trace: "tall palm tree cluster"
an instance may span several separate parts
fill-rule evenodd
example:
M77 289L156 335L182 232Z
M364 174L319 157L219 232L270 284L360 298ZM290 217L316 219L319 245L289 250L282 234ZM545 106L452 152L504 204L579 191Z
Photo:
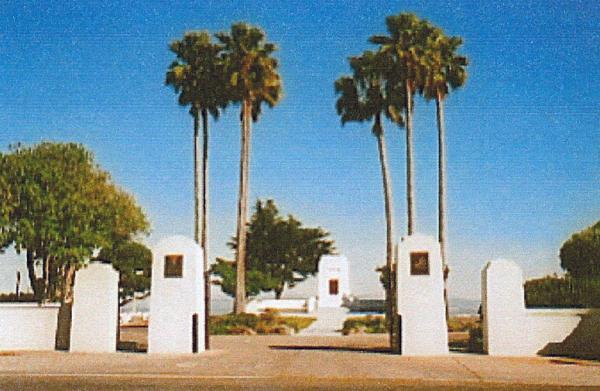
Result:
M352 74L335 80L335 89L338 96L336 108L343 124L349 121L372 121L372 132L377 140L382 174L386 225L386 292L387 314L390 327L390 342L393 350L399 349L398 323L395 294L396 290L395 266L393 255L393 205L391 184L382 119L386 118L393 124L406 128L407 232L411 236L415 231L415 208L413 152L413 119L415 95L421 95L426 101L435 100L437 108L439 175L438 237L441 249L444 271L444 292L447 315L448 308L446 283L448 274L446 251L446 175L444 101L449 91L465 85L467 58L457 53L463 41L460 37L447 36L441 29L411 13L402 13L385 18L389 35L374 35L368 40L379 47L375 51L367 50L360 55L349 59Z
M278 72L278 61L271 55L277 50L276 46L266 41L265 33L259 28L243 23L235 23L229 32L214 33L215 43L212 35L206 31L194 31L185 33L183 39L171 42L170 49L177 57L168 68L165 83L173 88L178 95L179 105L190 107L190 113L194 120L194 238L203 249L206 315L205 324L207 328L210 309L209 255L207 238L208 230L208 161L209 115L217 120L221 111L231 104L240 104L241 141L237 230L238 245L236 255L237 282L234 309L237 314L245 312L245 265L250 153L251 123L258 121L264 102L271 108L280 100L282 90L281 79ZM202 151L202 182L200 185L200 169L199 126L202 117L203 140ZM209 348L208 329L205 330L206 347Z
M466 79L467 58L456 53L463 42L460 37L447 37L442 30L412 14L402 13L385 19L389 35L371 37L369 41L378 46L376 51L367 50L358 56L350 58L351 75L339 78L335 83L335 90L339 96L335 106L343 124L350 121L372 121L371 130L377 141L382 177L386 223L386 268L388 276L386 286L387 315L390 322L390 342L393 348L398 347L395 289L392 191L384 129L385 120L406 129L407 229L409 235L414 234L415 214L413 153L413 118L415 94L436 102L439 137L439 237L444 265L444 281L447 276L445 198L445 146L444 101L450 90L463 86ZM241 129L238 209L237 207L236 288L234 311L237 315L245 311L245 271L249 178L249 165L252 123L259 119L263 105L274 107L281 98L282 84L278 69L278 62L273 56L277 46L266 41L265 33L259 28L243 23L235 23L228 32L220 32L213 35L205 31L186 32L182 39L173 41L169 47L176 57L166 72L166 84L174 88L181 106L189 106L194 125L194 237L203 249L204 259L206 314L207 326L210 300L209 256L207 239L208 197L208 155L209 117L217 120L222 110L231 104L239 104ZM202 154L199 142L200 118L202 119ZM206 347L210 346L206 330Z

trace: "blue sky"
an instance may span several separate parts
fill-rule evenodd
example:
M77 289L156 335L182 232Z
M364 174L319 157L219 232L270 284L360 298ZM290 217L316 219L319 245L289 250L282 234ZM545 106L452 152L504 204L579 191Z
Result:
M535 1L517 4L470 1L424 2L367 1L363 2L223 2L219 1L181 2L169 7L162 2L47 2L36 4L13 1L0 7L0 149L16 142L34 143L45 140L82 142L93 151L102 167L111 172L115 181L134 194L151 219L153 232L147 241L150 245L170 234L192 234L192 120L185 108L178 107L174 91L164 86L164 72L173 58L167 44L192 29L222 31L241 20L262 26L271 42L278 43L285 98L272 110L267 109L253 129L250 199L274 198L283 213L292 213L308 225L320 225L331 232L341 253L350 258L352 290L361 295L382 296L375 267L385 261L383 200L376 142L367 123L341 126L334 109L333 81L348 70L347 57L373 47L366 42L370 35L385 32L385 16L410 10L442 27L447 33L464 37L463 52L470 60L468 84L448 99L446 108L448 155L448 226L451 297L479 298L479 272L487 260L499 257L514 258L529 277L559 271L558 249L571 233L589 226L600 218L600 23L600 3L585 1ZM210 144L210 255L232 257L225 244L235 230L239 145L239 107L232 106L212 126ZM417 208L417 232L437 235L437 146L434 104L416 100L415 141ZM386 123L395 204L396 236L404 235L406 227L404 130ZM12 289L15 268L23 264L9 252L0 256L0 291Z

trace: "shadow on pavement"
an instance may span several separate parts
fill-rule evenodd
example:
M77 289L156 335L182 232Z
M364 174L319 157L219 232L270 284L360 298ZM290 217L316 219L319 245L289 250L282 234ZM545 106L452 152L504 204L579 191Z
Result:
M270 345L269 348L276 350L291 350L295 351L299 350L314 351L326 351L349 352L371 353L386 354L391 354L391 351L389 347L350 347L346 346L310 345Z
M580 322L570 335L565 338L562 342L548 344L537 353L543 356L559 356L591 360L600 360L600 310L592 310L589 314L583 315Z

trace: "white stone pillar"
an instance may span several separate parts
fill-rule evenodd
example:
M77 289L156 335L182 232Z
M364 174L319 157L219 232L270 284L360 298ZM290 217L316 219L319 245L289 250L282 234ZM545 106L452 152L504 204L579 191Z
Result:
M411 235L401 239L398 245L397 264L397 293L398 311L401 316L401 326L402 330L401 341L403 355L426 356L444 355L449 353L447 326L445 315L443 272L439 242L432 237L419 235Z
M70 351L75 352L115 352L117 341L118 313L118 293L119 273L109 264L92 262L87 267L76 272L73 297Z
M517 264L509 260L500 260L489 261L482 271L482 307L483 321L482 326L484 351L490 355L519 356L529 354L526 344L528 329L525 308L523 278L521 269Z
M205 351L204 326L204 284L202 251L199 245L191 239L181 236L175 236L162 240L153 250L152 279L149 324L148 353L188 353Z
M342 306L342 297L350 295L348 261L345 256L338 255L322 256L319 262L318 273L318 308L333 308Z

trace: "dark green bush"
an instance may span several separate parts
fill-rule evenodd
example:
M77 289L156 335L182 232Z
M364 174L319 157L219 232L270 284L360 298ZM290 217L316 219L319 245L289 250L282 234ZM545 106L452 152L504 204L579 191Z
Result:
M33 293L20 293L18 299L15 293L1 293L0 296L0 302L37 302Z
M478 324L469 328L469 339L467 347L467 351L473 353L483 353L483 334L481 325Z
M227 315L212 316L210 317L209 326L209 333L213 335L217 335L230 334L231 329L248 328L254 330L259 321L259 316L252 314L241 314L237 315L233 314L225 314Z
M568 275L561 277L554 275L536 279L528 280L525 284L525 302L528 307L555 307L553 308L585 307L600 308L600 279L596 278L574 278Z
M269 310L259 315L249 314L242 314L238 315L232 314L213 316L210 317L209 326L209 333L212 335L253 334L289 334L290 329L296 332L307 327L317 319L312 317L292 316L280 316L278 311Z

